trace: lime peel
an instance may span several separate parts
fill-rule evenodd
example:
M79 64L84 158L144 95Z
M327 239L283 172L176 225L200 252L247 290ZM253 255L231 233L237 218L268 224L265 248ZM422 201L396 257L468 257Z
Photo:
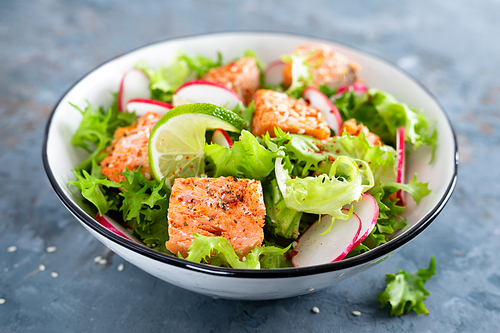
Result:
M207 130L219 128L231 132L239 132L245 127L246 122L233 112L212 104L200 103L177 106L165 114L152 129L150 136L148 148L149 163L152 174L157 181L165 180L165 185L170 186L172 180L177 177L187 178L204 174L204 158L205 134Z

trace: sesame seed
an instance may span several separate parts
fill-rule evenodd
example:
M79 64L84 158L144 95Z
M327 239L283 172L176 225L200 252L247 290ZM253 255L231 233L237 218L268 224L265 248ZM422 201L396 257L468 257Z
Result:
M7 248L8 253L9 252L13 252L17 251L17 246L11 246Z
M46 266L42 264L41 265L40 264L38 268L39 270L40 271L45 271L46 267Z
M50 246L46 248L46 252L51 253L56 251L57 249L57 247L55 246Z
M118 266L117 270L119 271L123 271L124 269L124 264L122 263Z
M320 311L318 307L313 307L312 310L312 312L317 314L317 313L321 312Z
M101 261L102 257L103 256L97 256L94 258L94 262L97 263Z
M5 304L6 300L2 298L0 298L0 305L1 305Z
M360 316L361 314L361 312L359 311L352 311L352 314L355 316Z
M51 277L56 278L58 277L58 273L56 272L51 272L50 276L51 274Z
M305 133L305 129L301 128L300 130L299 128L298 134L304 134Z
M178 155L175 157L175 161L179 161L182 160L183 156L182 155Z
M104 259L99 260L98 264L105 265L107 263L107 259L102 258Z

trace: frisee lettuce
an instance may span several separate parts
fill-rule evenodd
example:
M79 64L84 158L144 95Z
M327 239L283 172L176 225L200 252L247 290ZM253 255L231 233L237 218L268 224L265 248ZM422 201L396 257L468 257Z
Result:
M89 172L91 165L91 161L98 157L101 159L105 156L99 156L112 140L115 130L119 127L123 127L128 126L135 121L135 114L127 112L122 113L118 111L115 93L115 101L112 106L106 112L103 107L98 107L88 102L84 110L73 104L69 103L82 114L82 120L77 130L72 137L71 142L74 146L80 147L91 153L90 156L80 163L76 168L76 170L86 169Z
M261 256L267 256L266 262L266 266L270 268L278 268L276 267L269 267L273 263L278 264L283 261L276 258L273 256L282 256L287 252L289 248L281 248L274 246L268 246L264 245L260 247L255 247L242 261L238 256L229 242L224 237L218 236L210 237L201 235L194 233L194 239L189 249L189 255L184 259L196 262L203 262L218 266L223 266L241 269L260 269L261 265L259 260Z
M98 210L101 215L106 214L113 205L114 201L106 191L104 187L111 188L119 188L120 184L108 180L100 172L101 168L93 159L91 162L91 173L84 169L76 169L72 171L77 180L75 181L69 181L68 184L76 186L81 192L83 197L92 203Z
M408 273L403 270L398 270L397 274L386 274L386 288L383 292L379 292L379 297L376 298L381 304L382 309L388 302L391 306L390 313L391 316L407 314L412 311L412 310L418 314L427 314L429 313L423 302L431 293L424 288L424 281L428 281L435 273L436 266L434 257L432 257L428 269L419 268L418 273Z

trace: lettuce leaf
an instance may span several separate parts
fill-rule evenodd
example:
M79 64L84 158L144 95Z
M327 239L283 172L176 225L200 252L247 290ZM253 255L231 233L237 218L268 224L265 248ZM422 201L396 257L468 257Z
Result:
M75 186L79 189L83 197L92 203L98 210L101 215L106 214L110 208L114 207L115 202L108 194L103 187L112 188L119 188L120 184L108 180L100 173L101 167L97 164L95 160L91 160L91 171L90 175L86 169L80 169L72 170L77 180L75 181L69 181L68 184Z
M336 137L321 146L322 149L328 151L328 153L336 158L343 155L348 156L354 159L358 159L367 162L373 174L375 184L379 184L380 181L394 181L396 178L396 153L395 149L388 145L380 146L371 145L366 139L363 133L358 136L352 136L344 133L341 137ZM375 186L371 193L378 190L378 186Z
M126 179L119 184L123 189L120 195L123 199L120 209L123 213L123 220L127 221L135 219L140 223L141 220L140 215L148 215L147 210L154 207L160 201L168 201L167 191L164 189L163 182L159 183L155 181L147 181L140 170L140 167L136 170L127 170L121 173Z
M122 127L131 125L135 120L135 114L126 112L122 113L118 111L116 104L116 94L115 97L115 102L111 108L106 111L101 107L97 107L89 102L84 110L75 105L70 103L74 107L82 113L82 120L77 130L73 136L71 142L75 146L80 147L91 153L89 157L79 164L75 169L77 170L84 169L89 170L91 166L91 161L98 157L101 159L105 156L99 156L112 140L114 132L120 126Z
M383 292L379 292L379 297L377 299L381 304L382 309L388 302L391 305L390 316L407 314L412 310L419 314L427 314L429 313L423 302L430 294L424 287L424 281L428 281L435 273L435 258L431 257L429 269L419 269L418 273L408 273L403 270L398 270L398 274L386 274L386 288Z
M196 78L200 78L211 69L217 67L222 66L222 56L221 52L217 52L217 60L213 60L207 57L199 55L193 56L181 55L181 59L185 61L190 70L196 72Z
M143 71L148 77L151 83L150 87L152 95L152 99L171 103L173 94L177 88L187 80L190 76L194 76L191 71L188 63L185 58L185 56L181 50L179 50L172 60L169 66L162 65L160 70L155 70L149 67L145 61L138 62L135 67Z
M304 89L311 85L314 78L311 71L312 66L307 62L309 55L300 55L295 53L291 55L282 56L281 60L286 63L291 62L291 69L292 83L285 92L287 94L292 97L297 98L301 96Z
M335 218L344 219L348 219L352 214L352 209L347 213L342 212L343 206L347 205L360 198L361 194L369 189L374 185L373 176L366 162L359 160L354 160L347 156L339 156L332 164L328 174L322 174L316 177L295 178L291 178L287 170L283 167L281 158L276 159L276 165L275 169L277 182L288 208L308 213L317 214L329 214ZM359 168L358 165L363 165L363 168ZM368 184L363 184L365 179Z
M371 88L365 95L357 96L351 92L347 92L333 101L341 113L343 120L352 118L368 127L371 132L378 135L386 144L394 144L397 128L401 126L405 126L405 140L413 144L415 150L421 145L429 145L433 150L433 155L437 146L437 132L430 120L425 117L422 112L410 108L404 103L398 102L396 98L387 92L377 89Z
M405 184L398 183L394 181L388 181L384 183L384 186L399 190L400 189L410 194L413 198L417 204L421 201L423 197L427 196L432 191L428 187L428 183L424 183L417 181L417 175L415 172L413 179L409 183Z
M234 110L231 110L234 112L243 119L247 122L247 124L246 128L250 130L252 125L253 115L255 111L254 105L254 101L252 101L247 107L241 102L239 102Z
M232 176L242 178L247 178L260 180L264 180L274 169L274 159L278 153L270 151L263 147L250 132L243 130L239 141L234 142L233 146L229 149L223 146L215 144L205 144L205 158L208 164L206 172L213 171L213 177L228 176Z
M197 234L193 234L195 239L189 249L189 256L185 259L195 262L204 262L219 266L224 266L241 269L258 269L262 267L259 260L261 256L268 256L271 260L267 259L267 265L274 261L280 261L275 259L273 261L273 256L280 256L287 252L289 248L280 248L273 246L268 246L264 245L260 247L256 247L242 260L237 256L233 248L227 239L219 236L213 237L209 237Z
M273 179L265 188L264 193L264 197L268 219L266 221L266 229L276 236L280 236L289 239L297 239L299 235L299 227L303 213L289 208L287 207L284 199L279 189L276 179Z
M273 151L283 148L286 152L287 159L291 160L289 165L293 166L291 171L293 176L298 176L302 177L312 170L317 170L320 163L328 158L319 148L319 140L311 136L286 133L280 128L274 127L275 137L271 138L268 132L262 139L262 143ZM326 174L329 171L325 171Z

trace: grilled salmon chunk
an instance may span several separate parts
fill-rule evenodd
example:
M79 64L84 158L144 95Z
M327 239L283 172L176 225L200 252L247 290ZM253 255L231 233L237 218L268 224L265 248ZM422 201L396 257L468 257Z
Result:
M255 92L259 86L260 73L255 60L253 57L244 57L236 61L232 62L226 65L209 70L201 79L221 84L234 91L239 95L245 105L248 105L251 101Z
M371 133L367 127L361 124L357 124L356 120L354 118L345 121L342 126L341 133L347 133L353 136L358 136L362 133L364 134L367 140L370 144L379 146L384 145L382 141L378 135Z
M310 86L317 89L320 85L326 85L333 89L334 88L354 83L356 80L356 73L358 66L343 55L333 51L329 46L323 45L301 45L295 49L294 53L307 58L306 62L311 66L311 72L313 80ZM283 70L284 84L288 88L292 82L292 62L287 62Z
M285 94L270 90L260 89L255 93L254 104L255 110L252 123L252 133L257 136L265 135L267 131L274 138L274 127L280 127L284 132L303 134L307 134L322 140L330 137L330 129L324 118L320 110L314 107L310 106L304 101L291 98Z
M125 180L125 177L120 173L126 170L135 170L140 167L142 173L146 179L150 180L152 178L148 160L148 146L149 134L156 123L163 115L152 112L149 112L135 121L131 126L125 127L119 127L114 134L114 139L105 151L108 155L101 161L101 173L106 176L109 180L117 182Z
M175 254L179 253L184 257L188 256L188 251L194 238L193 233L197 233L204 236L221 236L226 238L240 257L245 257L255 246L261 246L264 235L263 231L264 219L266 212L263 197L262 187L260 181L245 179L238 179L231 177L221 177L217 178L176 178L171 191L168 215L168 221L169 239L166 243L167 249Z

